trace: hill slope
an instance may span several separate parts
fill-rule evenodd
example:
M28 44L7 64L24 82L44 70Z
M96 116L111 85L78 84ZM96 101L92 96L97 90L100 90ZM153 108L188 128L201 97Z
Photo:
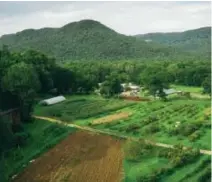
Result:
M164 46L158 45L154 43L148 43L133 36L126 36L118 33L98 22L93 20L82 20L82 21L70 23L60 28L45 28L37 30L31 29L24 30L15 34L4 35L0 39L0 47L4 44L8 45L10 49L17 51L25 49L33 49L38 50L62 60L101 60L108 59L113 60L122 59L137 58L141 59L144 58L157 59L159 58L179 56L179 52L175 49Z
M149 41L162 44L162 45L173 46L179 48L179 49L197 53L202 54L202 55L206 53L210 54L211 48L211 27L204 27L198 29L185 31L185 32L162 33L150 33L141 35L137 35L134 37L137 37L143 40Z

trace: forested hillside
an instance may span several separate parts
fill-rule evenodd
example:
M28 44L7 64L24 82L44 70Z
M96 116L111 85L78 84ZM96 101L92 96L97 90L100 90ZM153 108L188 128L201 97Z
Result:
M151 42L159 43L162 45L172 46L179 48L179 49L189 51L194 53L203 54L201 55L208 54L208 56L210 56L211 48L211 27L205 27L197 29L183 32L163 33L150 33L141 35L137 35L135 36L143 40L145 40Z
M133 36L126 36L118 33L105 26L99 22L91 20L82 20L82 21L70 23L60 28L45 28L37 30L31 29L24 30L15 34L5 35L0 38L0 47L3 45L8 45L11 50L16 51L20 51L30 49L41 51L46 54L54 57L60 60L106 60L140 59L152 59L156 60L161 59L161 60L168 59L176 60L177 59L181 61L182 57L186 60L194 56L179 50L174 48L170 48L166 46L160 45L156 43L148 43Z

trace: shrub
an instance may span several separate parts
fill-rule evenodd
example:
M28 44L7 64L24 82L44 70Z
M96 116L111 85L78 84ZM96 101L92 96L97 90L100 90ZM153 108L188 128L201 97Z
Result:
M162 156L168 158L172 162L175 167L181 166L190 162L191 162L197 158L200 154L200 153L199 149L195 149L189 148L184 149L182 145L175 145L173 149L171 149L167 152L164 154L159 154Z
M130 124L128 127L127 125L126 132L132 132L141 128L140 127L138 124Z
M188 136L190 137L188 137L191 142L192 142L200 138L201 134L201 132L200 131L196 131L190 135Z
M136 161L140 159L140 157L146 154L152 149L152 145L149 144L144 141L141 140L137 141L133 141L127 140L124 145L124 153L127 160L129 160Z
M152 125L145 129L145 132L148 133L155 133L159 131L160 130L158 125L154 124L156 125Z
M15 136L15 145L18 146L22 146L26 145L27 142L30 137L30 134L27 132L18 132L20 133L16 133Z
M181 126L177 128L177 133L178 133L184 136L188 136L197 130L198 130L198 125L196 124L185 124L187 125L183 124L181 125L179 125Z

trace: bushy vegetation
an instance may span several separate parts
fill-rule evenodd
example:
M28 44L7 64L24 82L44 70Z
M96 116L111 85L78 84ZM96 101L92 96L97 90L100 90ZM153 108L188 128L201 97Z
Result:
M124 145L124 152L126 160L135 161L139 160L141 157L150 151L151 151L152 147L152 145L151 145L146 142L142 140L136 141L132 141L128 140Z
M166 151L165 150L160 153L160 156L167 158L172 162L175 167L178 167L186 164L191 162L197 158L199 157L200 153L201 152L197 149L188 148L184 149L184 146L180 145L175 145L174 148Z

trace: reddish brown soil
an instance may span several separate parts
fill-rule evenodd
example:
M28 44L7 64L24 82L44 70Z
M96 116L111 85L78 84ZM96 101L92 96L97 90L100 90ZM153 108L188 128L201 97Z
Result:
M92 120L92 124L98 124L110 122L120 119L128 118L130 114L125 112L120 112L122 113L118 113L110 115L97 119L93 121Z
M80 131L73 134L68 137L60 143L43 155L37 159L32 163L20 174L15 178L14 182L120 182L122 179L122 164L123 154L121 148L121 141L115 139L109 136L93 134L85 132Z

